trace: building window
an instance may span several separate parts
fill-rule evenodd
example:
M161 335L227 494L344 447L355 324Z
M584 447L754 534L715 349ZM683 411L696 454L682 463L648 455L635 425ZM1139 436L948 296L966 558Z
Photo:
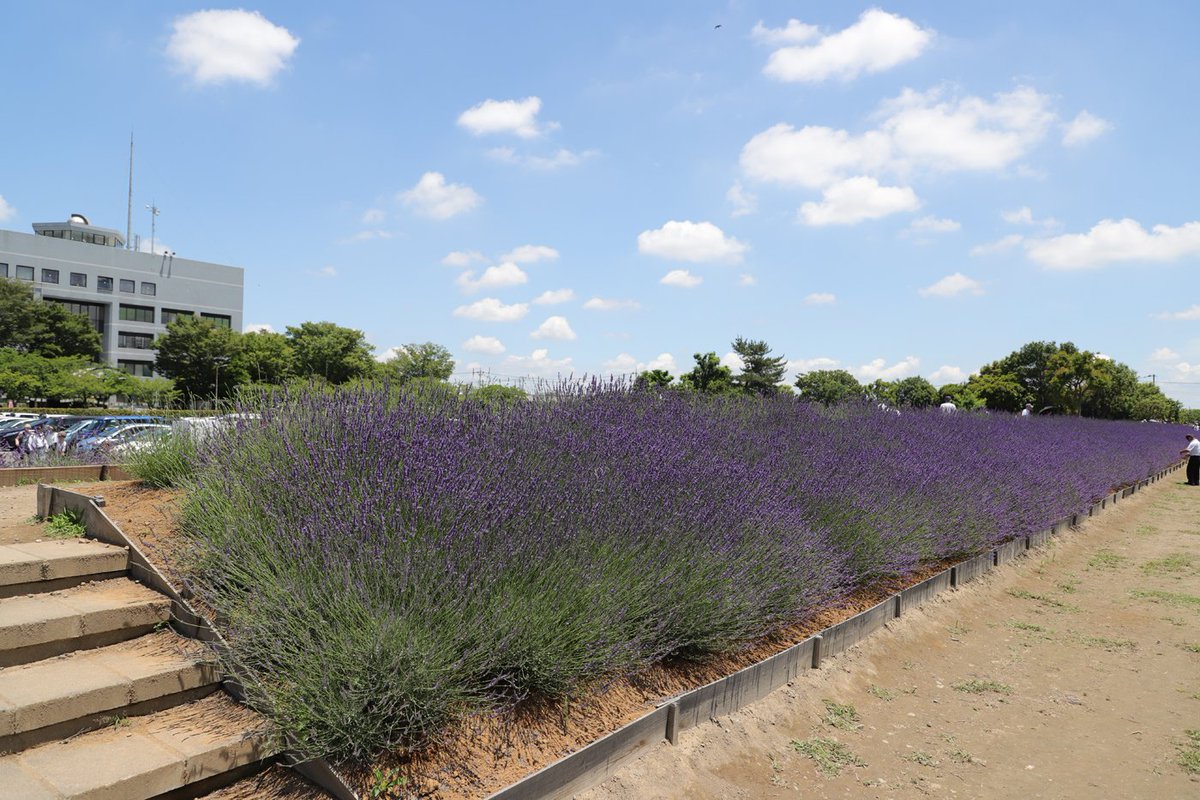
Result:
M71 312L88 318L89 322L96 331L103 334L107 318L108 304L90 303L61 300L53 298L43 298L47 302L54 302L61 305Z
M125 321L132 321L154 323L154 307L149 307L121 304L119 311L119 319Z
M113 277L97 276L97 292L110 293L113 291Z
M125 332L118 332L118 347L122 348L139 349L154 349L153 342L154 338L153 334Z
M8 270L8 263L0 263L0 277L7 278L9 273Z
M135 293L136 289L136 283L132 280L121 279L119 282L119 291L125 293Z
M230 329L231 327L231 317L227 315L223 315L204 313L200 314L201 319L206 320L221 328Z
M16 270L16 276L18 280L33 281L34 279L34 268L30 266L17 265Z
M70 233L70 238L71 240L80 242L84 241L85 234L80 231L76 231L72 230Z
M131 375L139 377L151 377L153 373L153 362L149 362L129 360L118 360L118 368L123 371Z
M43 268L41 272L41 283L59 284L59 270L55 269Z
M87 287L87 275L83 273L78 273L72 272L70 275L70 285L76 287Z
M160 319L162 325L168 325L180 317L185 316L189 317L194 316L194 312L190 311L162 308Z
M141 282L141 294L148 296L156 296L156 284L151 282Z

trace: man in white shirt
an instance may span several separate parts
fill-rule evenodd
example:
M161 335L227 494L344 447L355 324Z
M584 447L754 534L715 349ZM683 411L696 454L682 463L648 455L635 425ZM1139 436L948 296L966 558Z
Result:
M951 398L947 396L939 407L942 413L952 414L957 411L957 406L952 402Z
M1027 417L1031 416L1033 407L1032 404L1027 403L1022 410L1020 415L1023 417Z
M1185 449L1180 451L1180 456L1187 455L1188 459L1186 470L1188 485L1200 485L1200 440L1188 433L1185 437L1189 443Z

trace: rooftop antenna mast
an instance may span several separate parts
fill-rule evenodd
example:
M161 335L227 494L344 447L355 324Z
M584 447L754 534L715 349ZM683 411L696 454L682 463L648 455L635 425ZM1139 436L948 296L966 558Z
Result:
M132 199L133 177L133 154L134 146L133 133L131 130L130 145L129 170L129 177L127 217L126 250L130 249L132 246L131 228L132 224Z
M160 210L153 201L144 207L151 213L152 219L152 229L151 248L150 252L153 254L155 250L156 217L160 214Z

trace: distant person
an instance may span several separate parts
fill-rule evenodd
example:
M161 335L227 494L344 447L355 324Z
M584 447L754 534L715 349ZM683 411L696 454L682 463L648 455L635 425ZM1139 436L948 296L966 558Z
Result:
M1031 403L1026 403L1020 414L1021 417L1030 417L1032 414L1033 407Z
M1200 484L1200 440L1190 434L1184 435L1188 442L1187 447L1179 452L1181 456L1188 455L1188 460L1186 469L1187 479L1187 484L1195 486Z
M957 407L949 396L946 396L939 407L942 413L948 414L952 414L957 411Z
M17 436L15 441L18 454L22 456L27 456L31 453L33 431L31 424L25 423L22 430Z

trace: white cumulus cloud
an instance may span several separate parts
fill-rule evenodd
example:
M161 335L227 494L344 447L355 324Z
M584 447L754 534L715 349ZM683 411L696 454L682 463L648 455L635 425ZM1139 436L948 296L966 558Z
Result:
M1164 346L1155 350L1149 358L1153 361L1170 361L1179 359L1180 355L1175 351L1168 347ZM1200 311L1200 306L1195 307Z
M454 310L453 316L491 322L512 322L522 318L529 312L529 303L504 304L498 298L485 298L468 305L459 306Z
M569 302L575 299L575 294L572 289L567 288L556 290L547 290L533 300L533 303L541 305L554 305Z
M720 358L719 365L727 367L735 373L739 373L744 368L744 362L740 355L733 351L729 351Z
M637 301L632 299L622 299L612 298L592 297L582 305L584 309L598 311L630 311L639 309L641 304Z
M672 221L667 222L659 229L643 231L637 238L639 252L674 261L703 262L717 261L740 262L748 246L735 238L728 236L717 226L710 222Z
M484 290L496 289L522 285L528 282L528 275L513 262L506 262L499 265L488 267L478 279L474 270L469 270L461 274L456 280L456 284L468 293Z
M835 183L824 190L821 202L804 202L799 211L800 219L809 226L822 226L836 224L853 224L870 219L876 219L896 213L915 210L921 205L915 193L910 187L881 186L875 178L858 176Z
M818 37L820 32L818 27L803 23L799 20L794 18L788 20L783 28L771 28L765 25L761 20L757 22L751 31L751 36L755 39L770 45L795 44L807 42Z
M692 274L688 270L677 269L670 271L660 279L660 284L684 288L693 288L699 285L703 282L703 278Z
M1200 320L1200 305L1194 305L1189 308L1182 311L1172 312L1162 312L1155 315L1156 318L1166 320Z
M977 281L961 273L956 272L941 279L929 286L919 290L919 295L927 297L952 297L964 294L983 295L982 285Z
M525 264L548 260L557 260L561 254L554 248L544 245L522 245L502 255L499 260Z
M470 250L472 251L453 251L441 259L441 264L456 268L461 268L471 266L472 264L486 261L486 258L478 251Z
M757 197L753 193L746 191L740 182L737 182L727 191L726 198L733 207L731 216L738 217L752 214L757 208Z
M413 188L400 193L399 198L404 206L423 216L438 220L445 220L474 209L482 202L483 198L467 185L447 183L444 175L438 172L425 172Z
M479 335L475 335L463 342L462 345L463 349L469 352L486 354L491 355L498 355L504 353L506 349L502 342L496 337Z
M1109 122L1084 110L1069 122L1063 125L1062 143L1066 146L1072 147L1088 143L1110 130L1112 126Z
M645 362L640 361L630 354L622 352L613 358L603 362L603 367L610 372L622 374L629 374L662 369L673 374L678 369L676 361L672 354L664 352Z
M950 383L960 383L966 380L968 376L962 369L956 366L944 365L933 372L929 378L930 382L936 386L939 386Z
M824 305L836 303L836 296L831 293L811 293L804 298L805 305Z
M835 359L827 357L817 357L809 359L795 359L787 361L787 371L794 375L806 373L817 370L824 370L837 368L840 362Z
M3 196L0 196L0 221L9 219L16 215L16 208L7 202Z
M850 80L864 73L878 73L917 58L931 42L934 35L932 30L924 29L909 19L877 9L870 9L862 14L858 21L844 30L823 37L812 45L789 44L773 52L763 70L764 74L781 81L814 83L833 78ZM756 27L760 39L774 37L775 41L805 41L799 37L808 33L807 26L791 19L783 31Z
M1026 251L1031 260L1051 269L1082 269L1120 262L1167 262L1190 256L1200 255L1200 222L1190 222L1177 227L1156 224L1149 232L1138 222L1129 218L1118 220L1104 219L1084 234L1068 234L1050 238L1026 241Z
M576 339L577 335L570 326L568 320L562 316L550 316L541 325L530 334L531 338L567 341Z
M742 149L739 162L747 176L756 180L818 189L828 186L849 174L873 171L886 167L891 158L891 143L887 135L879 131L871 131L860 136L822 126L807 126L798 130L786 123L779 123L752 137Z
M218 84L234 81L266 86L286 67L301 40L281 26L275 25L257 11L235 10L202 10L176 18L172 25L173 31L166 47L166 54L178 70L188 75L197 85Z
M520 153L511 147L497 147L489 150L488 155L495 160L504 163L545 171L552 171L568 167L576 166L598 155L598 150L587 150L578 152L565 148L559 148L549 155L543 155Z
M459 125L477 136L491 134L504 133L513 134L522 138L533 138L542 134L545 130L558 127L556 123L551 123L545 126L539 124L537 118L542 106L542 100L534 95L520 100L500 100L488 99L462 112L457 121Z
M909 227L911 231L919 233L946 233L958 231L961 227L960 223L952 219L944 218L940 218L930 215L913 220Z
M273 333L274 329L272 325L267 323L252 323L244 326L244 333L260 333L264 332L269 333Z
M920 358L909 356L894 364L888 365L884 358L877 358L850 371L861 381L870 382L878 379L893 381L915 374L920 365Z
M529 356L519 356L514 354L506 357L503 363L503 368L511 372L522 372L545 376L559 375L565 372L570 372L572 365L572 358L568 356L560 359L554 359L549 356L549 350L545 348L534 349Z

